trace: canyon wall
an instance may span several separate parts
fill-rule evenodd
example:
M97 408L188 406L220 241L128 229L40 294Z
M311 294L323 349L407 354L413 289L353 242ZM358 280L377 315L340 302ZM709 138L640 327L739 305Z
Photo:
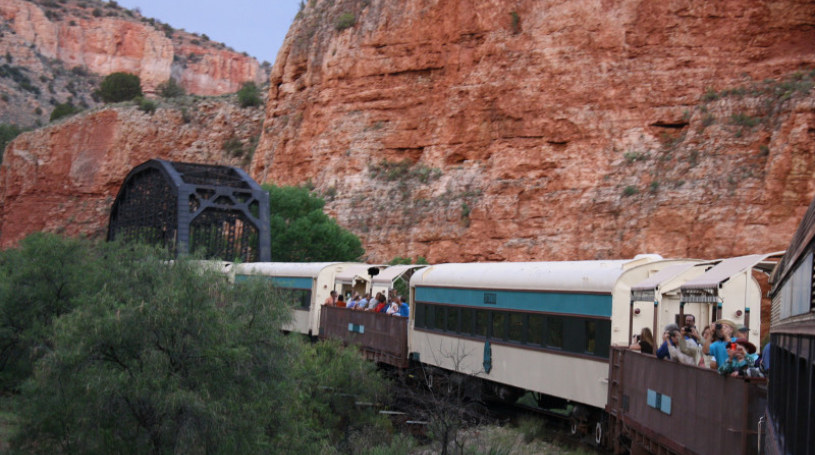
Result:
M156 24L155 20L143 18L139 14L111 4L90 0L86 2L35 2L23 0L0 0L0 17L10 32L0 40L0 52L13 58L15 63L29 68L36 73L40 57L59 60L69 69L79 67L103 76L115 72L129 72L140 76L144 90L150 91L173 76L190 93L201 95L217 95L236 92L244 82L265 83L267 75L255 58L227 49L202 37Z
M175 105L165 102L151 115L140 110L136 106L103 108L78 115L38 130L22 134L7 147L0 171L0 247L11 247L31 232L44 231L104 238L112 204L125 178L132 168L150 159L154 159L245 167L259 136L263 118L262 108L240 108L234 97L207 99Z
M815 191L815 99L811 91L815 71L815 3L806 1L602 0L339 0L310 2L293 24L273 68L263 133L250 170L256 180L281 184L313 183L329 202L326 210L362 238L372 261L424 256L431 262L619 258L647 252L674 257L712 258L785 249Z

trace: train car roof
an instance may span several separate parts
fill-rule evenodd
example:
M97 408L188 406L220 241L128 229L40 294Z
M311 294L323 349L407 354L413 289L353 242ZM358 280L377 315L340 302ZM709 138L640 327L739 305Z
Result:
M669 281L690 269L704 262L700 261L697 261L695 262L690 262L677 264L666 267L641 282L638 283L631 287L632 292L652 291L657 289L665 283Z
M409 270L427 267L427 265L393 265L395 266L390 266L380 272L380 274L374 277L373 280L374 283L378 283L385 284L392 283L395 279Z
M767 258L776 255L780 253L769 253L767 254L757 254L724 259L705 273L687 282L681 286L681 291L690 290L716 290L720 284L728 280L733 276L737 274L753 268L762 268L770 271L773 264L762 264Z
M364 264L354 264L345 268L335 276L335 282L346 283L352 283L359 279L368 282L372 281L368 272L368 268L377 267L379 266Z
M328 266L342 264L338 262L300 263L268 262L270 263L243 263L235 265L235 271L236 275L254 275L275 276L298 277L315 277Z
M662 259L659 255L640 255L633 259L622 260L540 262L463 263L457 263L434 265L415 273L411 280L411 286L453 287L462 288L535 290L575 292L611 293L619 277L627 270L635 266Z

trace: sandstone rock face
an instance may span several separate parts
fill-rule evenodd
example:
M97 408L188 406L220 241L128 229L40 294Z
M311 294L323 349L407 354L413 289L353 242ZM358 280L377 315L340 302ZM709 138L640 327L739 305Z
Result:
M138 14L92 2L89 8L66 2L50 7L23 0L0 0L0 16L17 37L28 43L43 57L60 60L67 68L84 67L92 72L103 75L121 71L140 75L144 89L148 92L173 76L191 93L202 95L216 95L236 92L245 81L265 82L266 75L255 59L230 50L214 48L213 44L182 31L174 31L171 38L148 22L141 21ZM6 45L3 51L15 57L15 63L36 70L38 55ZM90 12L98 5L103 14L98 17Z
M310 179L329 200L328 211L362 238L372 262L386 261L396 256L425 257L431 262L619 258L647 252L673 257L712 258L785 249L815 191L815 97L811 91L815 65L815 3L803 1L697 0L646 1L550 0L349 0L341 2L312 1L294 23L273 68L263 133L250 172L258 181L297 185ZM351 28L338 22L343 15L356 19Z
M110 108L89 112L20 136L7 147L0 171L0 247L11 247L28 234L38 231L59 232L71 235L105 236L111 207L124 179L132 168L150 159L158 158L176 161L242 166L248 164L250 155L260 133L263 117L262 109L240 109L234 99L218 99L201 100L195 104L175 106L164 104L151 116L133 106Z

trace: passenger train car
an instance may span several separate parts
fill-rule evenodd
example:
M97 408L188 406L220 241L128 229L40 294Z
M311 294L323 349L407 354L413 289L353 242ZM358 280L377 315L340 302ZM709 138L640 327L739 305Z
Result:
M665 324L679 322L686 313L695 315L699 329L723 317L748 327L755 342L761 332L760 303L764 291L755 277L773 266L777 253L711 261L664 259L657 255L641 255L629 260L500 263L443 264L427 266L388 266L351 263L287 264L237 264L231 269L238 283L252 275L266 276L298 302L293 324L285 329L357 345L367 358L399 369L421 367L423 372L437 371L459 380L480 397L493 396L510 401L530 392L542 408L570 409L573 431L590 431L598 444L608 443L619 454L636 445L656 453L706 453L699 437L674 435L675 442L663 441L647 428L667 429L686 424L684 415L671 414L671 396L682 399L672 409L696 415L694 432L711 428L711 422L730 420L730 413L720 413L711 421L706 414L706 401L682 391L684 383L693 384L696 391L727 388L728 393L717 393L723 408L743 409L745 413L719 432L711 431L711 447L755 447L756 434L750 399L763 396L752 382L736 385L709 369L666 362L627 349L633 334L648 326L654 333L657 346ZM322 305L332 289L342 293L391 289L410 275L410 318L404 318ZM665 383L660 374L685 379ZM732 453L753 453L745 449ZM682 446L695 448L681 452Z
M790 454L815 455L815 264L812 259L815 254L815 200L813 200L786 253L774 271L771 280L773 287L771 292L772 302L769 360L769 386L764 443L765 453L773 455L786 455Z
M419 271L411 280L413 307L412 326L409 332L409 347L414 359L429 365L485 378L504 386L500 391L506 396L510 390L535 392L599 408L606 404L608 356L611 343L629 343L629 287L647 277L661 257L648 255L629 260L522 263L439 264Z

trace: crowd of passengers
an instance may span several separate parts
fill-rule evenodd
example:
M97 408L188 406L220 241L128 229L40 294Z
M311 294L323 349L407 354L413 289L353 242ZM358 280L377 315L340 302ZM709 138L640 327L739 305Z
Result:
M335 291L331 291L330 295L324 303L324 305L340 307L360 311L366 311L396 316L409 317L409 306L403 296L390 292L387 298L383 293L379 292L373 297L368 293L361 295L356 292L351 296L346 299L342 294L339 294Z
M769 342L765 347L761 354L757 353L757 347L749 341L749 329L730 320L724 319L717 321L711 326L706 326L700 335L696 328L694 315L687 314L684 319L684 325L681 329L677 324L668 324L663 333L662 343L657 349L651 330L644 327L639 335L635 335L631 349L663 359L709 368L716 369L720 374L735 377L763 377L769 369Z

